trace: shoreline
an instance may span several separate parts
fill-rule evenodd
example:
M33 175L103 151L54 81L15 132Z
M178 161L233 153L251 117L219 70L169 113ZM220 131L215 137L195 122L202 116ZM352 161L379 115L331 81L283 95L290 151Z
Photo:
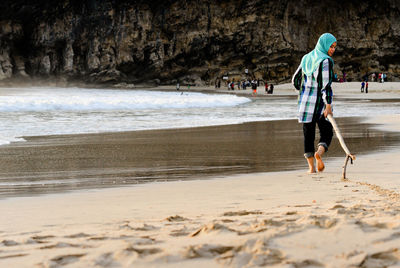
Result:
M400 154L397 146L389 151L358 156L353 166L348 166L348 181L340 181L342 159L327 160L326 172L314 175L306 175L304 171L295 171L249 174L206 180L150 184L132 187L60 194L4 200L0 200L0 209L3 219L0 224L0 240L3 245L0 255L0 263L5 266L21 267L28 266L54 266L88 267L96 265L108 267L115 265L126 267L218 267L222 266L233 267L273 265L277 267L313 266L336 267L362 266L367 267L400 265L399 245L400 213L400 183L398 179ZM400 127L400 115L377 117L368 121L376 123L385 123L390 129L398 131Z

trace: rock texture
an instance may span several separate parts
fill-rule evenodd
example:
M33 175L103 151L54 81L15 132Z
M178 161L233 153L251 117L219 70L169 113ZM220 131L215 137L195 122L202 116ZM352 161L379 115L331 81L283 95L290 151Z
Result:
M99 83L112 83L121 82L134 83L151 82L157 84L175 83L178 79L181 83L213 84L215 80L225 75L240 78L246 69L257 78L278 82L289 81L302 56L314 47L319 35L325 32L332 32L338 38L338 48L334 57L336 71L340 77L344 70L349 79L357 79L370 72L385 72L392 81L400 81L400 0L362 1L334 1L282 0L274 1L252 0L213 1L209 0L156 1L82 0L63 0L59 1L41 0L3 0L0 4L0 80L28 77Z

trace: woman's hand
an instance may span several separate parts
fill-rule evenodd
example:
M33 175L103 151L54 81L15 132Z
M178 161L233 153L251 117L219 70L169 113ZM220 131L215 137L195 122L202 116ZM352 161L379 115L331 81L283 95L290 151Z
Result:
M332 109L331 104L326 104L325 107L324 113L323 111L325 118L326 116L327 118L328 114L334 115L332 113Z

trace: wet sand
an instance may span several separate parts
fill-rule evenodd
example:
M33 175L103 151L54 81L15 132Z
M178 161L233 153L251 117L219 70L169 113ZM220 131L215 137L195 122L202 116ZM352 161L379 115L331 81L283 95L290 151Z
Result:
M16 196L28 196L36 194L52 193L70 190L90 189L120 186L159 181L168 181L198 179L236 174L304 169L301 125L294 120L255 122L236 125L179 129L81 135L26 137L27 142L22 142L0 147L0 198ZM354 153L363 154L377 150L381 151L400 142L399 136L394 133L372 129L370 124L363 124L361 119L353 118L338 119L339 126L344 131L349 148L354 148ZM328 157L343 157L343 153L336 139L334 139Z

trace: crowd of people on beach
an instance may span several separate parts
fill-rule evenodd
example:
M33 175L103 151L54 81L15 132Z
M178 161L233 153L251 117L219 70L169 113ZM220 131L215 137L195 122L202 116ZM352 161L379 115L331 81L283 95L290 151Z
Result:
M236 89L239 90L246 90L247 88L251 88L253 96L257 95L257 91L259 86L263 83L264 83L265 89L265 93L268 94L273 94L274 89L274 85L272 83L268 85L268 82L258 79L249 79L245 80L235 81L235 79L232 79L232 81L228 80L225 81L225 86L226 86L228 90L232 90L232 91ZM216 80L215 83L215 89L220 89L221 87L221 80ZM176 84L176 90L179 91L181 90L181 85L178 81ZM190 90L190 84L188 84L188 90Z
M269 94L273 94L274 86L273 84L268 85L268 82L258 79L251 79L236 81L233 78L231 82L231 80L227 80L226 82L226 86L228 90L236 90L234 89L241 90L245 90L249 87L252 91L252 95L256 95L257 93L258 87L263 83L264 83L265 89L265 93ZM221 88L221 81L217 80L215 84L215 88L217 89Z
M371 73L370 75L366 74L362 77L360 92L361 90L361 93L368 93L368 86L369 76L371 76L371 82L375 82L384 83L386 80L387 82L387 75L384 73Z
M263 80L252 78L254 79L247 79L236 81L234 80L236 79L228 80L223 79L224 83L228 90L246 90L247 88L251 88L253 97L257 95L258 87L264 82L265 94L273 94L274 88L274 84L268 84L268 82ZM384 83L387 79L387 75L384 73L378 73L372 72L374 73L366 74L361 78L361 87L360 89L361 93L368 93L368 81L375 82ZM340 78L335 72L332 81L341 83L343 82L347 82L347 75L345 71L342 71L342 75ZM220 89L221 87L222 80L218 79L215 82L215 89ZM180 84L179 81L176 85L176 88L179 92L180 88ZM190 85L188 85L188 89L190 90Z
M362 77L362 81L367 82L367 81L383 83L386 81L387 81L387 76L384 72L380 73L372 72L374 73L366 74ZM341 82L347 82L347 75L345 71L342 71L342 75L343 76L339 77L336 72L334 75L333 80L335 82L343 83ZM369 79L370 78L372 79Z
M387 81L387 75L384 73L372 73L371 76L371 80L373 83L376 79L376 82L383 83L386 81ZM368 80L368 75L367 78Z

